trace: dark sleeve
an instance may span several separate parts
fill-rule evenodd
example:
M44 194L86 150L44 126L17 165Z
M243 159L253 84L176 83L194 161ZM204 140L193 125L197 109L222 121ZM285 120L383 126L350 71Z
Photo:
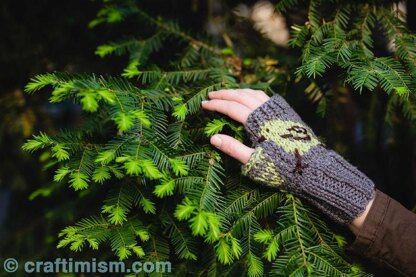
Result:
M406 276L416 276L416 214L408 210L399 203L377 189L373 204L354 242L349 249L360 255L368 258L380 265L389 267L394 270Z

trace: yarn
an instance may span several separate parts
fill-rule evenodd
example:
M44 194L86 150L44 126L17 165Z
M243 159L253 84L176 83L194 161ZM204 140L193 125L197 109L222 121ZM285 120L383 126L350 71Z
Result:
M375 195L375 185L370 179L333 150L328 150L318 139L312 130L301 119L298 115L281 96L275 95L249 114L245 127L255 149L247 163L241 166L242 174L258 182L268 186L291 192L300 197L305 199L313 204L332 219L342 224L348 224L365 210L368 203Z

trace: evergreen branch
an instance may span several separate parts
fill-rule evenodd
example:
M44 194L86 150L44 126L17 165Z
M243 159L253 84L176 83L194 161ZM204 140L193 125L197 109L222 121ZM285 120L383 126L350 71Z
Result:
M315 30L320 27L320 19L319 10L320 0L310 0L309 4L308 13L308 17L309 23L313 32Z
M201 210L214 211L216 206L221 205L221 198L219 192L221 188L222 183L223 169L217 162L212 159L210 159L207 166L203 164L200 170L205 173L204 182L201 189L198 189L199 205L198 205Z
M188 41L194 45L205 49L217 55L222 55L222 51L221 50L217 48L207 44L194 38L188 34L180 30L180 29L176 24L170 23L165 23L157 20L147 14L141 10L137 9L138 14L149 22L151 23L155 26L171 34L184 40Z
M303 266L306 267L308 266L307 260L305 247L303 244L303 243L300 232L299 227L301 223L299 222L298 217L297 205L294 198L291 194L288 194L287 196L290 201L292 202L292 206L295 226L295 230L297 235L297 240L298 240L301 251L303 262Z
M197 254L196 256L197 251L195 247L195 240L189 236L185 236L185 231L180 229L178 225L175 223L173 218L166 212L163 213L164 216L162 222L165 221L166 229L171 240L175 247L175 251L179 258L193 260L197 260Z
M201 105L201 102L206 99L207 99L207 94L212 91L220 89L223 87L223 83L221 81L220 83L210 84L201 88L199 88L197 92L193 93L192 97L191 97L185 101L185 103L189 111L189 114L193 114L197 113L200 109Z
M137 74L138 79L145 83L150 83L156 80L165 79L169 83L175 85L179 84L181 82L194 82L200 80L206 79L211 72L216 69L208 68L198 68L194 69L183 69L175 71L161 71L157 70L139 71Z
M300 0L280 0L277 4L276 6L276 10L281 12L285 12L289 9L294 7L294 6L298 5L299 1Z
M117 42L111 42L107 44L98 47L95 53L101 57L105 57L106 56L114 53L116 55L121 56L129 52L132 60L142 61L143 59L148 57L152 52L156 52L162 47L164 39L166 38L165 32L159 31L154 34L150 37L142 40L134 39L129 39Z

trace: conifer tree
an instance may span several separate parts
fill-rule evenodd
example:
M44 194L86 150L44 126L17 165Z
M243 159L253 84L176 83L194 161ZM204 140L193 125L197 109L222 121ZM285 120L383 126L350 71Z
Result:
M307 18L303 25L294 25L290 45L301 49L301 56L296 71L275 64L266 57L246 59L229 48L222 49L206 40L195 37L172 21L148 15L135 1L107 1L89 27L107 23L114 24L132 17L140 20L142 28L150 29L148 36L124 39L98 46L96 54L103 58L109 55L129 56L129 63L119 77L57 72L35 76L25 88L28 93L51 90L50 103L69 101L81 106L85 116L82 126L75 130L64 130L53 136L42 132L33 136L22 148L28 151L47 151L51 158L47 166L55 170L54 181L66 183L77 192L92 193L92 189L104 190L107 195L95 216L86 217L61 231L58 248L67 247L75 252L90 248L99 252L107 244L120 260L135 259L155 261L172 260L174 276L185 272L201 275L233 275L262 276L268 274L283 276L364 276L361 267L344 254L345 239L334 232L320 214L291 194L263 187L241 176L239 165L210 146L207 139L214 134L224 132L247 142L243 126L221 116L202 114L200 107L208 92L222 88L250 87L264 90L271 96L276 88L303 79L310 83L306 92L318 105L318 112L324 115L328 97L320 87L328 71L338 71L345 84L360 92L364 90L382 90L389 95L389 105L400 106L410 120L415 120L416 39L387 1L361 1L353 4L338 0L326 1L281 0L276 5L277 11L284 13L302 6L307 12ZM390 56L376 56L372 32L381 27L394 46ZM154 58L154 54L169 52L170 61L161 63Z

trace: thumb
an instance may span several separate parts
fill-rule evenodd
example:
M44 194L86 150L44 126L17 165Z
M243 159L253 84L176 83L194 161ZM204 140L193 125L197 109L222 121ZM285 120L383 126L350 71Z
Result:
M239 141L227 135L218 134L213 136L212 136L210 140L211 144L226 154L236 159L244 164L248 161L251 155L254 151L256 150L245 145Z

